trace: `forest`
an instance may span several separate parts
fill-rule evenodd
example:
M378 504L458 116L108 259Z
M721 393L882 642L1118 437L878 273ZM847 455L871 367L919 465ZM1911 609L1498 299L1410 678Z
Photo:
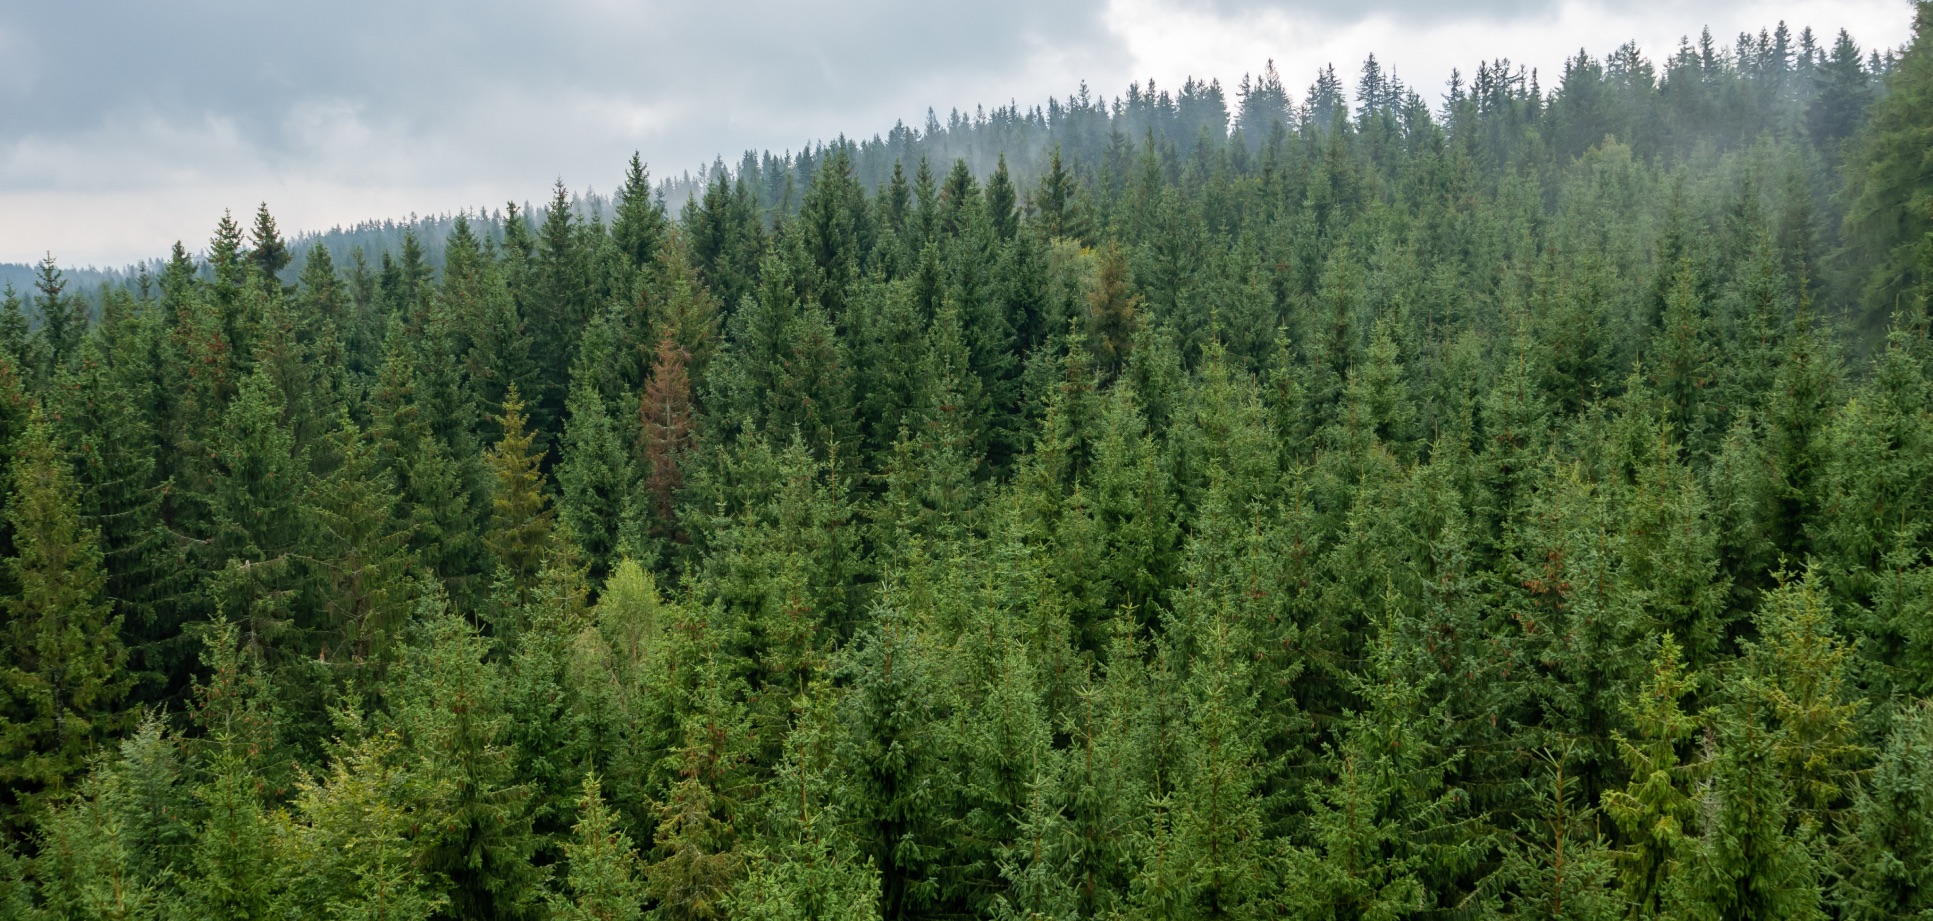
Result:
M1884 919L1933 916L1933 2L1921 1L1911 45L1890 51L1780 26L1724 44L1707 33L1655 61L1634 45L1573 57L1558 76L1490 60L1427 99L1368 58L1351 86L1332 66L1292 93L1272 65L1230 90L1200 81L965 115L656 182L634 155L623 188L589 208L560 181L548 206L452 216L438 240L386 222L380 248L295 247L265 206L136 273L81 291L49 256L0 310L0 918L690 921L701 919Z

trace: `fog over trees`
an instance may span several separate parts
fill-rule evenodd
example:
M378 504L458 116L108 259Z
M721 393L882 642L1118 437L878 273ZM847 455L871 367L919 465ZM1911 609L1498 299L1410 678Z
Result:
M638 156L609 195L557 185L549 202L287 236L267 206L220 217L210 240L125 272L68 276L53 257L7 278L0 320L0 917L28 919L541 919L1906 918L1933 915L1933 2L1918 3L1913 44L1892 51L1781 24L1756 34L1575 55L1559 75L1483 61L1439 88L1408 86L1375 57L1295 90L1279 72L982 110L655 179Z

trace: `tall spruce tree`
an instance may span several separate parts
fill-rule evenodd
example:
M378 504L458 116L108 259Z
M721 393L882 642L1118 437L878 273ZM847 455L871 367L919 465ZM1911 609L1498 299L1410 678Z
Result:
M106 580L97 532L83 521L77 504L73 475L55 443L51 426L36 411L16 442L6 511L15 553L4 563L9 590L3 606L6 664L0 672L4 706L0 717L0 779L7 795L7 824L16 827L47 798L60 796L79 776L91 756L127 723L120 704L128 688L118 614L105 596Z

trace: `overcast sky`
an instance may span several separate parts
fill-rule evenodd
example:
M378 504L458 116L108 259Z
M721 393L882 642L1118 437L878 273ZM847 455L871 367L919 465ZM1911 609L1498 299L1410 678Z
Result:
M1828 35L1847 27L1864 48L1898 46L1907 39L1912 8L1905 0L1465 0L981 0L977 3L611 0L281 3L258 0L5 0L0 3L0 262L31 262L50 249L65 265L115 265L160 255L177 238L200 250L224 207L243 214L265 199L286 231L540 198L555 179L609 191L635 148L661 177L752 148L795 149L805 140L883 132L899 119L918 126L927 109L1040 103L1087 83L1111 98L1137 78L1177 87L1185 77L1220 78L1228 90L1272 57L1292 89L1306 86L1317 67L1333 61L1349 83L1368 52L1433 98L1452 69L1499 56L1542 69L1549 86L1563 59L1582 47L1599 57L1632 38L1656 59L1707 24L1721 41L1783 21Z

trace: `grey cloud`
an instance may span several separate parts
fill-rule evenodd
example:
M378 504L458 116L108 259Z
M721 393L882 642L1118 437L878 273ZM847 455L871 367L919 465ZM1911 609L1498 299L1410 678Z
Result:
M19 0L0 4L0 206L14 219L0 231L0 260L34 257L46 247L99 261L160 252L173 236L202 234L223 206L246 210L264 198L294 227L538 197L553 177L608 190L634 148L663 176L763 146L781 150L843 132L862 136L957 106L1041 103L1087 77L1097 93L1110 97L1134 77L1158 76L1171 85L1185 73L1135 73L1150 58L1144 31L1132 49L1122 19L1138 11L1192 8L1234 28L1264 12L1316 41L1291 40L1275 57L1291 85L1306 84L1319 37L1375 18L1424 40L1443 24L1545 22L1553 5L1535 0L1154 0L988 0L969 5L867 0L805 3L788 0L554 0L544 4L503 0L354 0L302 5L248 0ZM1673 0L1570 0L1593 10L1655 8L1692 23L1744 0L1700 0L1689 11ZM1250 44L1235 60L1195 53L1186 66L1229 86L1273 51ZM1400 43L1372 49L1404 77L1439 80ZM1444 55L1432 48L1420 60L1434 68Z
M307 139L301 129L314 111L347 112L407 138L458 131L493 136L514 151L533 126L491 121L514 113L492 108L505 102L556 112L592 97L649 108L719 109L726 117L756 123L782 119L790 109L826 109L840 97L876 92L917 73L927 83L1017 66L1030 47L1045 42L1088 44L1103 40L1098 3L1044 4L998 0L960 9L872 0L818 6L769 0L742 0L723 16L712 5L581 1L539 5L502 2L399 4L361 0L325 6L195 1L171 4L128 2L20 4L0 16L1 47L23 50L0 68L0 123L16 126L13 142L29 135L71 135L121 119L158 118L181 124L212 117L230 123L251 143L273 154L299 154Z
M1462 0L1455 2L1440 0L1299 0L1290 4L1277 0L1184 0L1183 5L1225 16L1249 15L1265 11L1279 11L1329 22L1352 22L1379 15L1395 17L1418 23L1434 23L1452 20L1497 22L1533 20L1558 16L1563 4L1549 0ZM1644 8L1682 9L1684 5L1680 0L1623 0L1614 6L1627 10ZM1747 0L1709 0L1699 5L1708 12L1742 6ZM1591 5L1613 6L1606 1Z

